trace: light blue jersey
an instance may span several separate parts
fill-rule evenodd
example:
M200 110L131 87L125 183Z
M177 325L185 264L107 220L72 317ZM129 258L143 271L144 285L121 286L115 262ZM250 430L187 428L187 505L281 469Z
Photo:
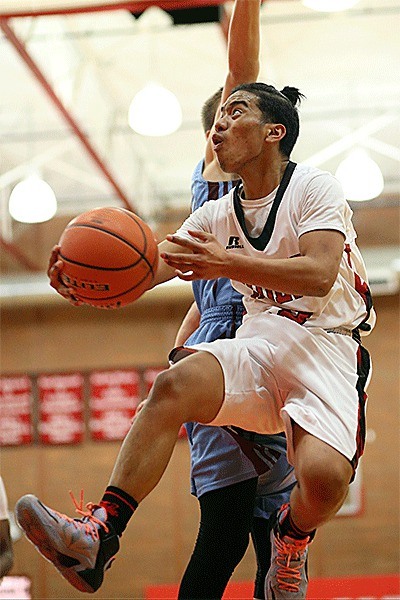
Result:
M229 311L232 306L236 306L240 308L240 325L243 312L242 295L233 288L228 279L221 278L214 280L197 280L192 283L193 291L197 305L202 316L205 311L217 307L225 307ZM209 182L204 179L202 175L204 162L200 161L193 172L192 179L191 190L192 196L191 205L192 213L206 202L211 201L218 201L218 199L227 194L237 182L232 181L218 182ZM232 335L223 335L223 337L234 337L234 331ZM229 315L227 315L226 326L229 322ZM207 325L211 325L208 320ZM217 339L218 336L211 339Z
M259 480L255 515L268 518L272 512L288 501L289 494L295 482L293 467L286 461L286 438L282 435L262 436L232 428L223 428L192 423L187 423L186 427L191 448L191 492L198 497L206 492L228 486L258 476ZM193 282L193 292L201 315L199 327L188 339L184 346L191 346L200 342L209 342L217 339L234 337L237 329L241 324L244 311L241 295L233 289L228 279L221 278L216 280L199 280ZM200 161L193 172L192 181L192 212L208 201L216 201L228 192L238 182L207 182L202 175L204 161Z

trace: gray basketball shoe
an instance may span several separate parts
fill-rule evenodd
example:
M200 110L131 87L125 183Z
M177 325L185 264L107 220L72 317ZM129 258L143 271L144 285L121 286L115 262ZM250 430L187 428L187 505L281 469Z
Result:
M15 509L16 517L18 522L28 538L42 555L53 564L60 573L72 586L81 591L92 593L98 590L103 581L105 570L110 567L113 559L119 548L119 540L117 535L109 524L106 524L107 513L104 507L90 503L86 505L87 511L83 510L83 496L80 505L73 499L77 511L83 518L72 519L44 505L39 499L32 495L24 495L17 503Z
M311 536L301 540L281 535L279 528L279 521L283 519L288 510L288 505L285 505L279 510L277 524L271 531L271 545L272 551L271 562L271 566L267 574L265 582L265 596L267 600L305 600L308 586L307 558L308 552L308 547L311 541Z

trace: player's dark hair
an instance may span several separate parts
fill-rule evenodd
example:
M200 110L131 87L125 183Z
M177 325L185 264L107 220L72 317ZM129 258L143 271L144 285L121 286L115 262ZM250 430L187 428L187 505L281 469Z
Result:
M222 93L223 88L221 87L218 91L213 94L203 105L201 115L202 125L205 133L211 130L214 122L216 113L218 108L221 101Z
M257 96L257 104L263 115L263 121L283 124L286 129L286 133L280 142L280 150L288 159L299 135L299 117L297 108L304 96L297 88L288 86L279 91L271 85L258 82L256 83L241 84L233 89L232 93L241 90L247 91Z

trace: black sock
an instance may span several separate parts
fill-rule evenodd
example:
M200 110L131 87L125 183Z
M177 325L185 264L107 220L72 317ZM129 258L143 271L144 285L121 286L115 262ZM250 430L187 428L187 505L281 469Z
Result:
M119 488L114 486L108 486L100 503L101 506L107 510L107 523L111 524L118 536L121 536L134 512L138 505L138 502L128 494Z
M278 527L281 537L288 536L295 539L304 539L310 536L310 542L314 537L317 530L306 532L297 527L293 521L291 517L290 510L290 505L286 515L282 515L282 521L278 518Z

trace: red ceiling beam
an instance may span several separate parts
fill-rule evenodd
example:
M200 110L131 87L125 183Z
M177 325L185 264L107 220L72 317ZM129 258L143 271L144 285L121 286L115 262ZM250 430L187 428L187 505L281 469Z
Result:
M25 63L34 75L49 98L61 114L64 120L72 130L86 151L111 185L118 197L129 210L133 210L130 201L113 176L105 163L94 148L86 135L83 131L78 123L73 116L64 105L56 94L53 88L39 67L29 54L24 44L16 35L9 25L6 19L0 17L0 27L9 41L14 47Z
M1 11L0 17L7 19L21 17L34 17L56 15L62 15L86 13L119 10L124 9L133 12L141 12L152 6L157 6L165 10L171 10L206 7L217 6L223 4L227 0L130 0L116 2L111 4L99 2L90 6L84 5L80 7L79 3L74 7L69 6L62 8L54 8L42 9L38 8L27 10Z

